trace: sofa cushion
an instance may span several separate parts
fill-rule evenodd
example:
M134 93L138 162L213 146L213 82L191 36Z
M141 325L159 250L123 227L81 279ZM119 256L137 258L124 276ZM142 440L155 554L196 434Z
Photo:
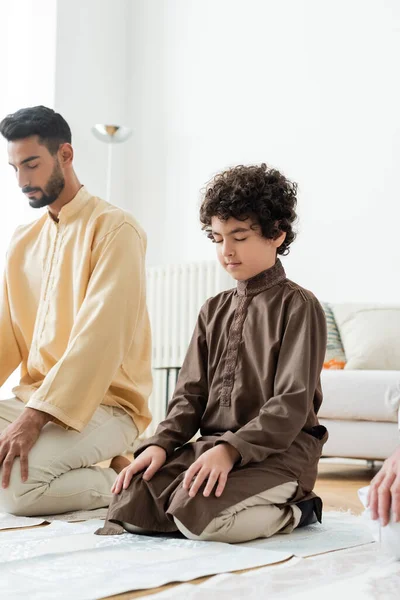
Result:
M380 460L387 459L399 444L399 432L396 423L351 421L321 420L321 424L327 428L329 433L329 437L323 448L322 456L327 457L338 457Z
M327 345L323 368L326 369L343 369L346 363L346 359L340 335L330 303L323 302L322 305L325 314L327 325Z
M332 307L336 322L339 329L347 360L345 369L400 370L400 306L372 304L333 304Z
M352 371L346 370L322 370L321 378L323 394L323 402L318 415L322 418L341 420L359 420L393 422L397 422L397 411L400 401L400 371Z

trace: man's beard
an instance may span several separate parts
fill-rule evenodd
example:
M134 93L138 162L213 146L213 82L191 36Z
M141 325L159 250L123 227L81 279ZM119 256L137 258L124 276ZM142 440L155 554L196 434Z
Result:
M29 203L32 208L41 208L53 204L57 199L64 188L65 184L65 180L58 162L56 162L52 173L46 185L44 190L41 188L33 188L27 187L22 189L23 193L36 192L36 191L41 192L42 196L38 199L34 198L29 198Z

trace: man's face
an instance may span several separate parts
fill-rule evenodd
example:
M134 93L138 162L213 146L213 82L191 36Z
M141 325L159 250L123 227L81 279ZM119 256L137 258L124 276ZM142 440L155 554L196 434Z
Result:
M218 260L226 271L236 280L246 280L275 265L277 248L283 243L285 233L275 240L266 239L262 237L260 227L253 225L253 221L249 219L242 221L233 218L223 221L216 217L212 217L211 222L212 235L217 247Z
M9 163L15 169L18 184L24 194L28 197L30 206L34 208L40 208L50 205L57 199L64 187L65 181L63 173L58 160L58 154L51 155L47 147L39 143L38 135L22 139L8 142L8 149Z

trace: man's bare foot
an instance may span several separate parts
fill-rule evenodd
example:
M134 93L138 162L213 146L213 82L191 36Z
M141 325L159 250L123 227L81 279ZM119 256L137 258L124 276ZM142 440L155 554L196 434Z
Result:
M131 461L126 457L124 456L115 456L111 461L109 467L111 468L118 474L127 466L129 465Z

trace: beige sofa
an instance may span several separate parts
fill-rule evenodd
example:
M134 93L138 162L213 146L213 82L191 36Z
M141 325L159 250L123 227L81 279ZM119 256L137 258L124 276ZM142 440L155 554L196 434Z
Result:
M324 447L323 456L371 459L386 459L400 442L398 423L398 404L400 400L400 371L370 370L345 370L323 370L321 378L324 397L319 415L320 421L329 431L329 438Z
M340 360L344 350L346 364L344 369L324 369L322 373L322 384L324 399L319 415L321 422L329 431L330 437L324 448L323 456L371 459L386 459L400 441L398 425L398 411L400 404L400 305L366 304L329 304L334 316L334 324L327 314L328 328L328 349L331 353L329 358L335 355L335 348Z

